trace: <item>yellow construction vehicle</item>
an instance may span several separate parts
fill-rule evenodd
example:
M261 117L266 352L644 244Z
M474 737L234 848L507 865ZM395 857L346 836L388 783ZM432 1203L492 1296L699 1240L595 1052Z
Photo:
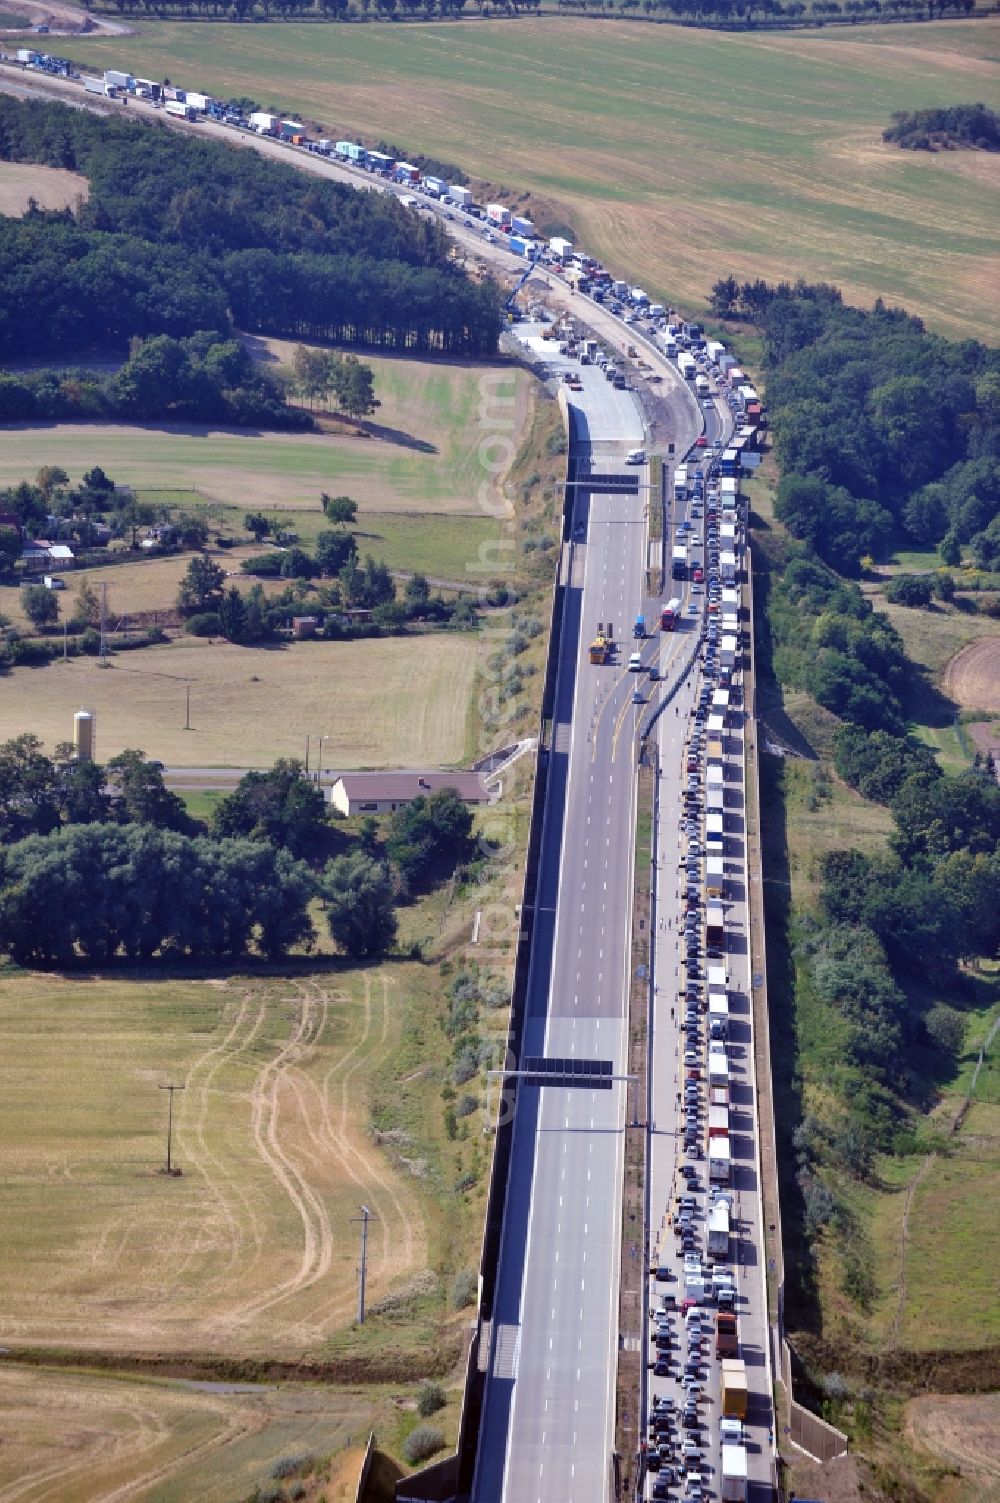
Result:
M611 660L614 645L613 628L610 622L605 630L604 623L599 622L596 635L591 642L589 650L590 662L595 665L605 665Z

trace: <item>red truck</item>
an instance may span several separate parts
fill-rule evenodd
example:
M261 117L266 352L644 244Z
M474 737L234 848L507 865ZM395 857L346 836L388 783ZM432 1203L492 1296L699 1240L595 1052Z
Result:
M716 1357L738 1357L738 1342L737 1319L734 1313L720 1310L717 1315L716 1342Z

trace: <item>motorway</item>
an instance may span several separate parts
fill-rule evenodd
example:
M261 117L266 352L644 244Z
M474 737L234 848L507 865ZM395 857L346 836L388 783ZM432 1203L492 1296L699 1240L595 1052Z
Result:
M621 1084L608 1091L527 1088L519 1092L475 1496L484 1503L502 1497L522 1503L561 1498L603 1497L613 1419L617 1342L617 1279L626 1089ZM578 502L562 564L568 584L556 691L524 1038L525 1054L613 1060L616 1073L624 1068L634 793L634 734L641 707L632 704L634 680L627 671L627 637L613 665L590 667L586 650L599 622L613 621L621 635L638 610L646 544L645 496L611 495L595 489ZM599 371L582 369L583 391L569 394L576 473L623 472L626 451L643 443L643 421L633 394L613 391Z

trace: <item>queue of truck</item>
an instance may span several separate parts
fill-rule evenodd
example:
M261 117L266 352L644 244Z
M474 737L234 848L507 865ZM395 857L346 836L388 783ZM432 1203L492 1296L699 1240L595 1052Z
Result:
M740 1260L741 1224L737 1213L732 1128L733 1031L728 963L730 940L725 765L733 749L740 708L744 640L739 592L745 516L739 492L740 464L723 477L720 444L697 446L675 467L673 480L674 578L689 580L701 638L701 676L683 746L679 926L682 978L675 1008L682 1062L677 1108L683 1159L675 1168L675 1186L650 1268L653 1379L672 1378L681 1393L654 1382L644 1455L649 1499L699 1503L717 1496L729 1503L748 1497L747 1373L741 1350L736 1267ZM721 345L697 353L696 366L717 396L723 396ZM683 606L675 595L661 609L661 630L677 630ZM718 1375L718 1411L714 1415L709 1399L709 1337Z

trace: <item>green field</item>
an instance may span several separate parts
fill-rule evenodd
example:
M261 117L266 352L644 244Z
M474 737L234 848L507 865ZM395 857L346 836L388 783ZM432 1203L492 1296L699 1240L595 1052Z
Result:
M794 33L712 34L689 28L544 18L459 25L237 26L144 22L141 37L74 39L74 55L95 66L119 65L228 96L245 95L316 121L326 136L361 135L453 161L487 183L531 191L537 218L571 222L590 249L661 297L699 304L717 275L821 278L837 282L852 299L900 302L941 330L996 339L1000 333L1000 304L992 292L1000 275L995 230L1000 218L1000 164L986 153L907 153L880 143L892 111L982 99L995 107L1000 101L1000 21L879 26Z

